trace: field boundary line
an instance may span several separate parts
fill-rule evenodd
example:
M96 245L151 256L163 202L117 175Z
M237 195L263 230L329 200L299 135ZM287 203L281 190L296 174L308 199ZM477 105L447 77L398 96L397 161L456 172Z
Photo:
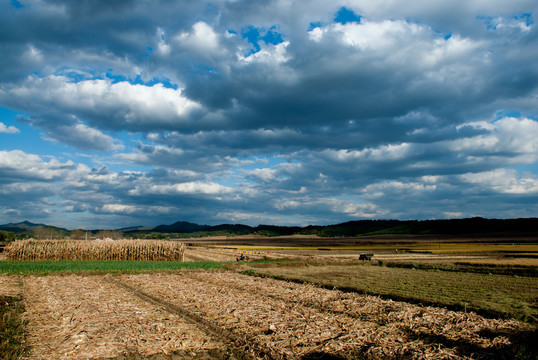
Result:
M213 325L211 322L192 312L182 308L167 301L146 293L135 287L125 283L111 276L106 276L102 279L111 284L121 287L134 295L144 301L160 307L170 313L179 315L188 322L198 327L204 332L212 337L225 343L228 351L233 359L254 360L251 356L241 349L245 342L226 329Z
M388 300L404 302L415 305L442 308L452 311L461 312L461 308L453 304L439 302L407 296L395 294L383 294L356 288L349 286L337 286L326 284L317 283L287 276L274 275L261 272L260 273L248 274L243 273L243 275L262 278L269 278L299 284L308 284L326 290L338 290L344 293L353 293L363 295L378 297L384 300ZM467 307L466 312L472 312L484 318L504 320L513 319L522 322L522 320L515 318L508 313L491 309L487 309L472 307ZM529 315L528 323L534 325L538 323L538 319L531 315Z

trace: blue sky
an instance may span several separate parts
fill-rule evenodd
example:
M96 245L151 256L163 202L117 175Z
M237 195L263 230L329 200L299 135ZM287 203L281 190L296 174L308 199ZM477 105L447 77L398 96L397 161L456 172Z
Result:
M217 1L205 2L129 1L21 1L1 2L0 8L0 224L25 220L70 228L119 228L128 226L168 224L180 220L208 224L231 223L297 225L336 223L361 219L437 219L479 216L491 218L535 217L538 213L538 34L535 21L538 6L535 1L361 1Z

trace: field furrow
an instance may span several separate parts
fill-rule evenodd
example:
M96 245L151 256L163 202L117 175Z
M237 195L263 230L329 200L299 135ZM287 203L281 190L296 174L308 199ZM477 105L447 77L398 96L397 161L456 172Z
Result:
M223 344L213 339L195 326L187 322L178 315L164 310L160 307L141 300L122 288L109 283L99 276L50 276L46 277L28 277L24 279L23 293L26 311L24 317L27 322L27 344L31 349L29 359L78 359L111 358L127 354L139 354L145 356L156 354L184 353L187 357L224 348Z
M299 358L323 354L345 357L367 356L373 358L392 358L396 357L437 359L456 358L490 358L501 357L510 346L509 334L518 329L520 325L514 321L487 320L476 315L457 313L436 308L422 307L405 303L382 300L376 297L348 294L335 290L324 290L312 286L288 283L270 279L254 278L230 272L202 272L183 274L122 275L119 280L140 291L187 310L229 332L246 347L251 356L259 358Z
M373 322L379 325L398 322L403 330L417 333L419 329L423 328L433 335L446 337L452 341L467 342L471 345L492 346L493 342L480 336L480 331L487 330L502 334L514 332L520 327L520 323L513 321L486 319L473 313L456 312L434 307L422 307L403 302L396 302L376 297L324 289L308 284L301 284L257 277L246 277L239 274L217 273L210 278L201 273L197 273L192 276L207 282L236 289L241 292L248 292L264 298L271 298L286 302L291 308L298 304L331 314L345 314L350 317L366 322Z

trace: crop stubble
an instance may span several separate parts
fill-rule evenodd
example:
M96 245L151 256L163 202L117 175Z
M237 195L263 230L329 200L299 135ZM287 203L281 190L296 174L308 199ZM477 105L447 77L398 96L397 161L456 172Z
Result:
M195 326L184 321L179 315L168 312L159 307L139 299L123 289L112 284L105 282L103 277L93 276L49 276L45 277L27 277L24 282L25 318L28 322L27 333L27 344L32 348L29 359L61 359L108 358L130 353L137 353L145 356L157 353L167 354L184 351L191 353L221 348L222 344L212 339Z
M510 334L523 329L524 325L515 321L488 320L479 316L385 300L375 297L322 289L314 286L246 276L232 272L186 272L177 274L164 273L114 276L53 276L24 278L23 294L27 311L25 318L29 321L27 343L33 348L29 358L73 359L78 358L109 358L128 353L136 353L145 356L160 353L182 353L187 357L217 349L229 349L238 357L282 359L296 359L327 355L344 357L449 359L501 357L510 348Z
M11 276L0 274L0 297L16 297L20 295L21 280L21 276Z
M300 358L315 354L330 354L344 357L365 356L373 358L392 358L397 357L439 359L456 358L492 358L505 355L511 346L509 335L522 329L523 325L515 321L488 320L474 314L459 313L431 307L421 307L406 303L383 300L376 297L345 293L335 290L325 290L309 285L294 284L271 279L254 278L231 272L199 273L184 274L123 275L118 279L144 294L149 294L186 309L224 329L255 358Z

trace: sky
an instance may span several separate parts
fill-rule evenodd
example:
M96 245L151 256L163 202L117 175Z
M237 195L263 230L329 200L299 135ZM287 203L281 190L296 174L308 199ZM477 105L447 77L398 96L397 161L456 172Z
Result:
M0 223L29 221L73 229L114 229L142 225L151 226L183 221L212 225L226 223L292 225L324 225L364 219L439 219L477 217L494 218L537 217L538 206L538 40L536 0L373 1L219 0L215 1L125 0L110 1L4 0L0 4Z

